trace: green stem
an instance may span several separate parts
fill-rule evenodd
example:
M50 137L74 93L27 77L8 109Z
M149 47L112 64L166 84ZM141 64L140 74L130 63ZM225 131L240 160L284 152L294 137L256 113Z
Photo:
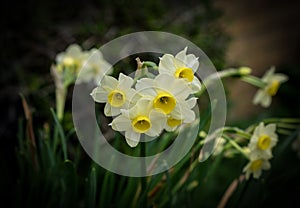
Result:
M236 142L226 135L222 135L223 139L224 138L235 148L244 156L245 156L245 158L249 159L248 155L245 153L245 152Z
M147 208L147 180L146 176L142 177L141 178L141 196L143 196L142 201L142 207ZM141 169L141 174L142 172L144 176L146 172L146 165L145 161L146 153L146 143L144 142L139 143L141 144L140 152L140 156L142 160Z
M219 79L225 78L228 77L241 77L249 76L246 72L246 75L243 71L243 70L231 68L229 69L228 69L214 73L209 76L204 80L203 79L203 84L200 91L197 93L196 94L197 97L199 97L205 90L209 85L214 83L214 80Z
M234 127L224 127L223 130L223 132L227 132L234 133L247 139L250 139L251 138L251 134L248 133L238 128Z
M253 85L259 88L264 88L266 85L266 83L265 83L260 79L256 77L251 75L249 75L241 77L241 80L248 83Z
M56 113L59 121L63 121L62 120L64 116L64 112L66 97L67 91L65 87L57 87L56 90Z

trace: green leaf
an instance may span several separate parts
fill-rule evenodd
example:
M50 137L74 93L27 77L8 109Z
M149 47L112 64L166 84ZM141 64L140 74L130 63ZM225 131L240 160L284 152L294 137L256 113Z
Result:
M64 160L67 160L67 150L66 141L63 129L53 109L51 108L50 110L54 119L56 126L58 129L58 130L61 140L62 147Z

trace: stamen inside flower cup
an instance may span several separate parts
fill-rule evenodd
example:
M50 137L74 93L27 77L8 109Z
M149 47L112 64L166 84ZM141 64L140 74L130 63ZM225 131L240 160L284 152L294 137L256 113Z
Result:
M161 110L166 114L170 114L168 113L172 112L176 105L176 100L173 95L169 94L170 93L162 92L164 93L160 93L154 98L153 103L154 108L156 108Z
M263 161L261 160L263 159L260 159L253 161L251 164L250 168L252 171L256 171L260 169L261 169Z
M182 122L182 120L180 120L172 118L168 118L167 120L167 124L171 127L175 127L181 124Z
M135 131L139 133L144 133L148 131L151 127L151 122L149 118L145 116L140 116L136 117L136 118L132 120L132 126L134 130Z
M109 93L108 97L108 101L111 105L111 106L115 107L119 107L123 105L125 102L125 98L126 98L124 93L121 91L117 90L113 90L113 91Z
M190 82L192 82L194 78L194 73L192 69L187 67L183 67L178 69L177 69L175 73L175 76L178 78L184 78L188 80Z
M269 148L271 142L271 138L267 135L263 135L259 137L257 145L259 149L260 148L261 150L265 150Z
M280 86L280 82L278 80L274 80L271 84L267 89L268 94L272 96L274 96L277 92Z

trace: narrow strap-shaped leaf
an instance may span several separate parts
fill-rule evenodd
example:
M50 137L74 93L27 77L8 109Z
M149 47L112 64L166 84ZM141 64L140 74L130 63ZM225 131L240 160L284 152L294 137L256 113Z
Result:
M63 129L53 109L51 108L50 110L51 112L57 127L59 132L60 138L61 136L61 141L63 153L64 160L65 160L69 159L67 157L67 150L66 141Z

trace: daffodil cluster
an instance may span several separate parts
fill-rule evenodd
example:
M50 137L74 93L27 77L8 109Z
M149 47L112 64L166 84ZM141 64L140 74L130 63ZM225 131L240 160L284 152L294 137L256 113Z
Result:
M275 133L276 129L276 125L274 124L269 124L265 126L263 122L261 122L255 129L251 137L250 141L248 145L248 151L249 163L245 166L243 171L246 172L246 178L248 179L252 173L254 178L259 178L262 172L262 170L266 170L270 169L271 166L269 160L273 157L272 152L273 147L277 144L278 138L277 134Z
M192 94L200 90L201 86L200 82L194 74L199 66L198 58L191 54L186 55L187 47L176 55L166 54L161 57L158 66L158 74L143 78L138 76L139 73L133 78L120 73L118 79L105 75L98 86L92 91L91 95L95 102L105 103L104 112L105 115L114 117L110 127L116 131L125 132L125 139L130 147L134 147L138 145L141 135L144 134L153 137L159 136L163 130L170 131L175 131L181 124L192 123L195 119L195 114L192 109L196 104L196 99Z
M61 120L63 119L64 110L67 88L77 80L77 83L83 83L90 82L99 83L104 74L108 74L112 71L112 67L103 57L102 53L98 50L94 48L88 51L83 51L80 46L76 44L72 44L67 48L65 52L59 53L56 57L56 62L51 68L51 72L55 82L56 88L56 107L58 119Z
M72 44L67 48L65 52L59 53L56 57L56 63L54 67L53 67L55 71L51 72L56 74L57 79L60 79L63 84L67 86L74 83L79 73L83 68L82 73L78 78L78 82L88 82L93 81L98 84L104 74L108 74L112 69L110 64L104 59L102 54L99 50L94 48L87 51L83 51L80 46L76 44Z

